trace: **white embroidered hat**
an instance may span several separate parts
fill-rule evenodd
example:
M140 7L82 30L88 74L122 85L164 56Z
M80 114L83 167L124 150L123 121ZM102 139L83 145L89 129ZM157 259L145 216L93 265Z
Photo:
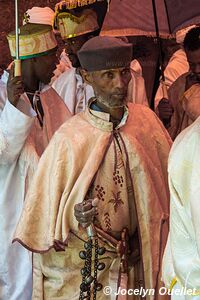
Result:
M20 59L26 59L30 58L47 54L49 51L57 47L57 42L51 26L42 24L32 24L30 23L20 27L19 42L19 53ZM13 32L9 33L7 37L9 45L10 51L12 57L15 57L16 53L15 34L14 30Z
M54 23L53 27L60 32L62 39L66 39L71 38L95 31L99 29L99 25L97 20L97 16L96 12L92 9L87 7L83 8L87 3L83 1L75 1L71 0L69 1L62 1L58 3L55 7L55 12ZM81 6L81 11L79 7L79 6ZM77 14L77 10L79 10L78 12Z
M24 25L30 23L40 24L44 24L53 26L54 12L50 7L32 7L32 8L27 10L24 15L23 24Z

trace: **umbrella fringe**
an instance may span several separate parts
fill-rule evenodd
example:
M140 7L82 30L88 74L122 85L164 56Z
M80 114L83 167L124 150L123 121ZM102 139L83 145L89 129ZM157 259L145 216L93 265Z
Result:
M100 35L103 36L135 36L139 35L143 36L156 37L156 32L154 31L150 32L150 31L147 32L139 29L133 28L125 28L127 29L123 29L105 30L105 29L100 32ZM160 32L159 35L161 38L170 39L175 38L175 35L173 34L166 33Z
M92 4L96 2L100 2L105 0L65 0L61 2L57 5L57 8L62 8L63 3L65 6L66 4L66 8L69 9L73 9L79 7L86 6ZM107 1L109 5L110 0L107 0Z

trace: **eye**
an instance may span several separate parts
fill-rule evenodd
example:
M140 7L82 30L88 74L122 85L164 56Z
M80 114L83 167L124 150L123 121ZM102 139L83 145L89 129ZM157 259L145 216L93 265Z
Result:
M123 69L121 73L123 76L127 76L130 75L130 69L125 69L124 70Z
M112 79L114 78L114 74L111 72L107 72L103 75L107 78Z

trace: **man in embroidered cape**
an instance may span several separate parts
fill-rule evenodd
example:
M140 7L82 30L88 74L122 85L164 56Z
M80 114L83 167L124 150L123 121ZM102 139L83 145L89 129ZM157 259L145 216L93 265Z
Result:
M84 263L79 256L79 251L83 249L84 242L87 238L86 230L77 222L76 217L81 224L89 222L94 217L95 209L91 205L91 199L98 198L97 208L98 212L94 219L95 228L98 234L99 246L105 246L106 250L100 260L106 264L104 270L98 271L97 279L104 287L109 285L112 289L112 295L106 297L102 290L97 292L97 299L116 299L117 286L128 288L138 288L142 287L155 289L155 296L149 295L146 299L159 299L158 289L161 283L160 278L160 264L168 230L168 211L167 160L171 141L166 131L154 113L147 107L137 104L126 104L127 87L131 77L130 72L130 65L132 54L132 46L118 39L109 37L95 37L86 42L79 52L79 59L84 70L82 74L86 81L94 87L95 97L90 100L86 111L76 115L69 120L58 130L40 161L32 186L28 194L23 212L15 234L14 240L19 242L26 247L34 252L33 267L33 299L79 299L80 285L82 280L80 271ZM121 241L122 231L125 227L129 233L128 246L129 250L128 269L124 270L120 269L121 258L125 253ZM86 205L82 212L83 200Z

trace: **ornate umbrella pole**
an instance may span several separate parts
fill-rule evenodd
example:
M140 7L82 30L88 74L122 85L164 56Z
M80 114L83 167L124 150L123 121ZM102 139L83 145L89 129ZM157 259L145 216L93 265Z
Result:
M17 76L21 76L21 61L19 57L19 37L20 31L19 33L18 16L18 0L15 0L15 28L16 44L16 57L14 61L15 63L15 70L14 75Z
M155 0L152 0L152 5L154 18L155 24L156 34L157 42L159 50L159 62L161 70L161 77L163 81L165 81L164 70L163 61L162 48L160 36L158 22L157 13L156 9Z

